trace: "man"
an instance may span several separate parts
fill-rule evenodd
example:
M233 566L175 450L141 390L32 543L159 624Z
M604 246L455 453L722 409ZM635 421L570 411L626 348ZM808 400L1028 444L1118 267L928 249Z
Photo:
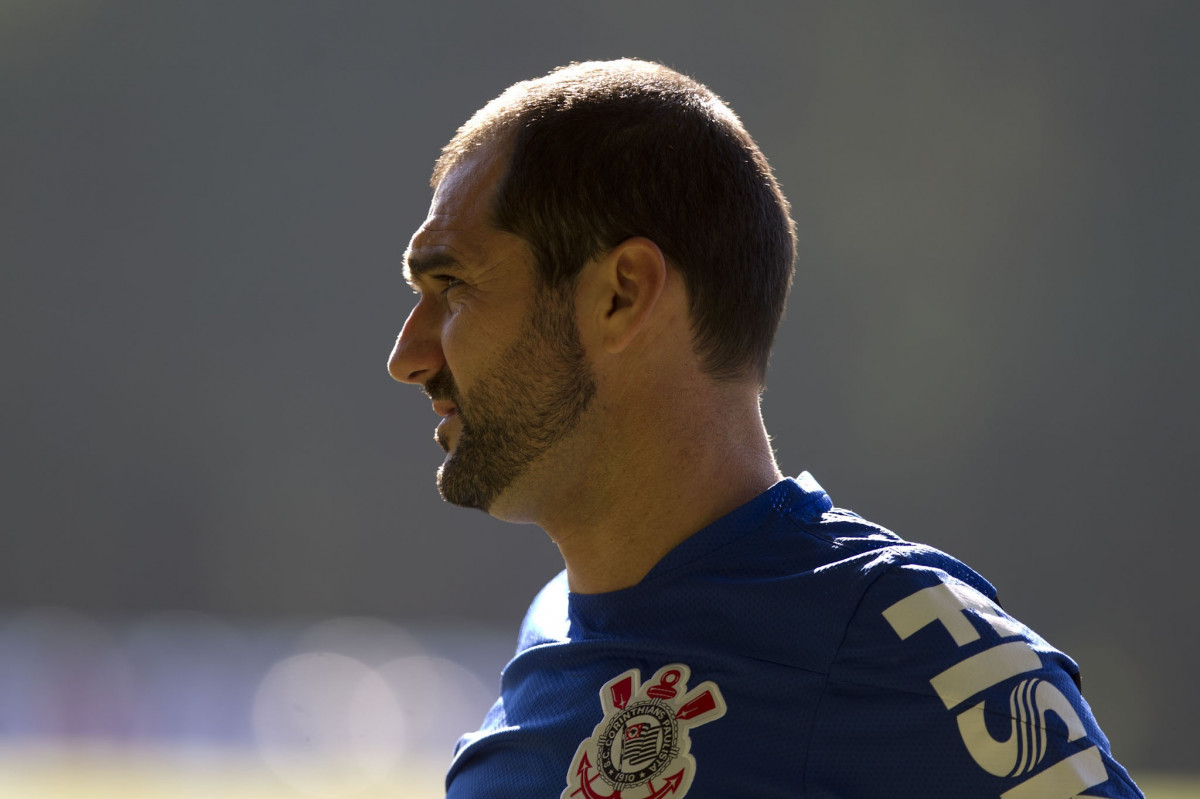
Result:
M516 655L503 672L500 697L479 730L461 739L446 783L450 797L1007 797L1139 796L1079 693L1076 665L998 607L990 584L955 559L837 509L810 474L786 480L776 465L759 409L767 359L791 281L794 237L789 209L765 159L733 113L705 87L660 65L627 61L577 64L511 87L462 126L436 163L432 207L406 252L405 274L419 296L388 363L394 378L422 386L443 418L434 436L447 453L437 481L445 500L543 528L560 548L567 569L537 596L522 626Z

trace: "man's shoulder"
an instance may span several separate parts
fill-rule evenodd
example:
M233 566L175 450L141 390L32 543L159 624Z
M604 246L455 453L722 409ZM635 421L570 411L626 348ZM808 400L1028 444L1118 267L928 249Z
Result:
M902 540L846 512L833 510L801 529L764 531L738 546L715 551L670 573L660 574L630 589L602 596L571 597L564 571L555 576L536 594L522 622L516 649L517 655L541 646L567 643L578 638L660 639L717 650L738 651L752 657L814 671L827 670L854 619L944 579L963 584L994 602L996 592L985 579L958 560L934 548Z
M726 589L726 601L740 622L730 626L729 633L741 650L780 664L827 674L843 650L853 627L862 629L864 619L879 617L884 608L931 585L948 583L962 587L994 603L997 593L989 581L961 561L933 547L896 538L884 539L874 533L830 536L827 525L814 540L797 544L797 552L768 559L775 562L755 572L745 571ZM722 585L721 573L708 577L714 585ZM873 633L886 632L875 625L867 625Z
M1124 770L1112 757L1109 744L1080 692L1079 667L1073 660L1000 607L990 583L952 557L926 546L906 551L891 548L866 564L873 576L862 593L826 672L827 682L816 721L807 777L810 785L837 786L836 795L866 795L873 784L862 773L887 784L917 785L930 778L953 795L1047 796L1052 795L1141 796ZM886 741L886 745L863 748L866 740ZM921 776L914 776L913 763L922 763Z

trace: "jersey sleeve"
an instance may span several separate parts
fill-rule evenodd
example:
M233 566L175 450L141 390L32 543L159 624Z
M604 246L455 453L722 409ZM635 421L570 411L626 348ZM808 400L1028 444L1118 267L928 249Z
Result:
M1077 664L997 606L990 586L956 561L945 564L898 563L882 557L866 570L876 572L847 628L819 704L805 768L806 797L998 797L1002 799L1069 799L1073 797L1143 797L1122 767L1112 757L1109 744L1080 692Z

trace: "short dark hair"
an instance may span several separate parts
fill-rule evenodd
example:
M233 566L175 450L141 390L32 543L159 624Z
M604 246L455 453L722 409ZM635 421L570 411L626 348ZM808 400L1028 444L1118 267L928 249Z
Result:
M681 274L688 292L694 346L707 373L719 379L765 378L768 357L786 301L793 270L795 234L787 202L763 154L732 111L705 86L660 64L632 60L574 63L538 79L517 83L476 113L444 148L431 178L434 186L467 155L492 142L507 149L509 161L493 198L493 224L526 240L533 249L543 288L571 288L587 261L633 236L644 236L655 242Z

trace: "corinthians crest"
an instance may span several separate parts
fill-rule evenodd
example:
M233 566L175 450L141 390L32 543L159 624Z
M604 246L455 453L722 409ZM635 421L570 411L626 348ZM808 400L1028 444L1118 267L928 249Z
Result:
M721 717L726 713L726 705L716 684L710 681L688 691L689 667L676 662L660 668L646 684L642 684L639 669L631 669L605 684L599 693L604 717L578 748L567 774L567 785L559 799L658 799L669 796L678 799L686 794L695 774L696 764L690 753L690 729Z

